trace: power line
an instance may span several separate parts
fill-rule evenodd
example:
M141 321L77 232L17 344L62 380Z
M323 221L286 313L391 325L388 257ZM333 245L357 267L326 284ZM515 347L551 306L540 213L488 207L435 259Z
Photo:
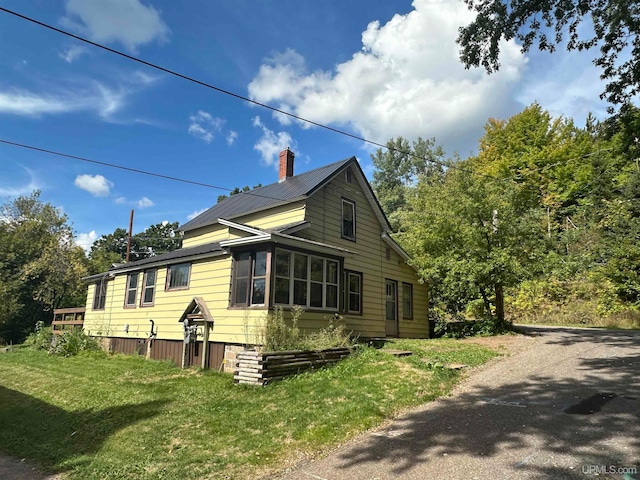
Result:
M440 165L445 168L449 168L482 177L502 182L509 180L462 168L450 163L434 159L419 156L412 152L403 151L369 139L305 118L244 96L221 88L214 85L136 57L79 36L1 6L0 11L7 13L50 30L128 59L163 72L197 84L235 98L312 125L316 126L347 137L391 151Z
M0 139L0 143L31 150L71 159L90 163L131 172L151 176L184 183L199 186L230 192L236 190L205 183L157 173L148 171L96 160L46 149L16 142ZM248 191L243 193L275 200L280 200L277 198L258 194L254 192Z

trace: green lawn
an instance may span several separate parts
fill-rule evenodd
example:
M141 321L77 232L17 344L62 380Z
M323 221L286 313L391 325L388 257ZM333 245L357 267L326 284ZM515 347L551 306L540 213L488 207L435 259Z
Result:
M460 373L438 367L436 362L478 365L498 354L476 345L450 340L412 341L391 343L386 347L407 349L417 352L413 357L396 358L380 350L366 349L334 367L300 375L265 387L235 386L230 375L192 370L182 371L168 364L122 356L61 358L25 349L0 354L0 452L33 461L49 472L65 472L71 478L187 479L192 478L250 478L273 468L281 468L303 454L313 454L374 426L408 408L446 394L459 378Z

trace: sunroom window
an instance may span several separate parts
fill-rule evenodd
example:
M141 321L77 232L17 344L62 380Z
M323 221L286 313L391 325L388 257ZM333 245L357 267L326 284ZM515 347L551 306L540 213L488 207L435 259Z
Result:
M237 306L265 305L267 270L267 261L268 255L266 251L248 251L237 253L234 257L234 273L233 288L232 305Z
M275 276L274 303L280 305L299 305L308 308L338 310L338 272L339 266L337 261L323 257L278 249L275 255Z

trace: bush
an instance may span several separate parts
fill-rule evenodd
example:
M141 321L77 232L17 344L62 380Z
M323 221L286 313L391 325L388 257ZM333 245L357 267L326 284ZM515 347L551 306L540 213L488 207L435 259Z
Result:
M102 351L102 350L98 342L94 339L88 336L80 329L74 329L65 332L54 339L54 341L49 350L50 355L51 354L68 357L77 355L83 352L93 352Z
M35 332L28 336L25 342L26 345L37 350L49 350L52 345L53 338L52 327L44 327L44 322L38 321L35 327Z
M297 324L303 310L297 306L292 309L292 326L287 325L282 307L276 307L273 312L267 313L261 334L257 336L261 338L261 343L265 351L280 351L297 349L300 342L300 333Z
M457 319L453 321L448 321L444 319L440 319L436 324L436 336L448 338L462 338L476 336L491 336L504 334L513 331L511 323L507 321L501 321L494 317L477 320L473 320Z
M304 336L298 327L298 323L304 311L300 306L293 306L291 313L291 326L285 321L282 307L276 307L273 312L267 314L263 325L260 331L256 336L264 351L307 350L320 350L353 345L350 334L346 331L341 317L337 315L330 319L328 325L319 331Z
M300 348L307 350L321 350L330 348L354 346L355 340L351 338L350 333L346 331L342 317L335 315L329 322L328 326L316 332L309 334L301 339Z

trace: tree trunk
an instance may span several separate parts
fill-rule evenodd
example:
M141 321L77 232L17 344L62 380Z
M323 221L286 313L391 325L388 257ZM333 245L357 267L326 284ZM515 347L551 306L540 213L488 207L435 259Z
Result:
M492 314L491 309L491 305L487 295L484 288L480 287L479 286L479 290L481 295L483 299L485 310L489 318Z
M501 322L505 322L504 309L504 299L503 286L500 284L495 284L495 295L496 313L497 319Z

